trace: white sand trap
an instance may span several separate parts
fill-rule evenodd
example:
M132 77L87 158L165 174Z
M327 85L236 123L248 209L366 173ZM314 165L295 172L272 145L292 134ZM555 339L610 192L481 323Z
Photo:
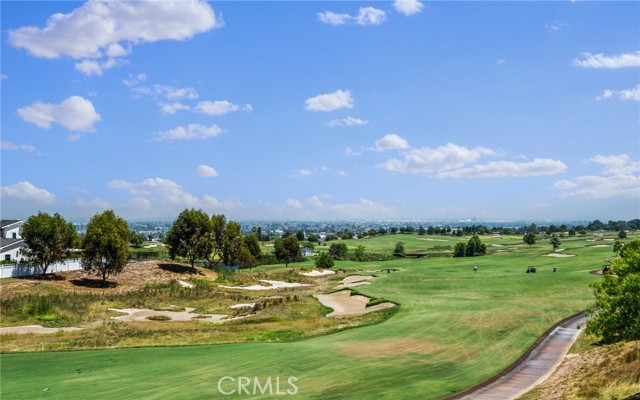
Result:
M195 320L213 322L219 322L227 319L228 315L224 314L192 314L193 308L185 307L185 311L176 312L172 311L162 311L146 309L123 309L109 308L109 310L127 314L119 317L111 317L114 319L124 321L150 321L147 317L164 316L169 318L173 321L188 321Z
M371 300L367 297L359 295L351 296L351 292L347 290L346 290L329 294L320 294L315 296L324 306L332 308L334 311L326 315L328 317L339 318L359 315L375 311L382 309L394 307L395 303L387 302L366 308L366 304Z
M245 287L220 285L220 287L233 289L256 290L267 290L285 288L297 287L314 286L310 284L305 284L293 282L291 283L279 281L267 280L260 280L260 282L264 282L269 284L270 286L257 285L247 286Z
M374 279L374 276L364 275L353 275L346 277L342 280L340 285L333 288L336 289L342 289L362 286L371 284L370 281Z
M227 307L231 309L249 308L253 308L255 305L255 303L239 303L241 304L237 304Z
M300 273L300 275L301 275L309 277L317 277L322 276L331 275L335 274L335 271L327 270L320 271L318 270L314 270L310 272Z
M590 247L611 247L611 245L605 244L600 244L598 245L594 245Z
M428 238L415 238L418 240L430 241L447 242L447 240L440 239Z
M573 257L576 255L574 254L569 254L555 253L551 253L544 256L553 257L565 258L568 257Z
M193 285L187 282L181 280L177 280L177 281L180 285L181 286L185 288L193 288Z
M62 331L66 332L69 331L75 331L82 330L82 328L72 327L50 328L46 328L39 325L28 325L26 326L22 326L8 327L0 328L0 335L5 334L27 334L31 333L36 334L49 334L56 333Z

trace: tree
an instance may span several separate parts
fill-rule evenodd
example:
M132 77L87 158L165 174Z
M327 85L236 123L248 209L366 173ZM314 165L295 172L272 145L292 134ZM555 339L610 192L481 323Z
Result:
M165 240L168 247L171 259L175 259L178 256L187 258L192 268L194 268L195 260L200 259L208 259L214 248L214 239L213 226L209 217L203 210L185 209L179 215L168 232Z
M335 259L341 259L345 257L348 251L348 248L346 244L342 243L332 243L329 249L329 255Z
M211 219L213 238L212 252L208 255L207 260L209 264L215 267L222 259L222 255L224 244L225 232L227 224L226 218L224 214L215 215L215 214L211 216ZM258 228L257 232L261 232L260 228Z
M145 238L143 237L145 236L140 233L135 232L131 231L131 234L129 239L130 243L133 247L140 248L144 242Z
M425 235L426 233L426 231L424 227L420 226L418 230L418 235Z
M465 255L471 257L484 255L486 252L486 245L481 242L480 238L476 235L471 237L466 246Z
M624 244L622 241L618 240L616 240L613 245L613 251L616 256L620 254L619 253Z
M315 260L315 264L316 268L329 269L333 267L335 263L333 257L332 257L327 253L323 253Z
M454 246L454 250L453 257L465 257L466 253L466 244L463 242L459 242Z
M590 318L587 323L587 328L591 333L601 336L604 342L614 342L622 340L640 340L640 238L635 240L623 246L620 250L620 258L615 261L613 268L614 275L604 275L602 280L592 285L596 299L595 304L587 311Z
M623 239L625 239L627 236L626 232L624 230L620 230L618 234L618 238Z
M262 254L259 242L255 234L250 234L243 237L244 245L253 257L257 260L261 259Z
M129 246L130 231L127 223L123 218L119 217L111 210L107 210L100 214L94 215L88 223L84 240L84 250L82 258L82 265L85 270L95 270L102 275L102 280L104 283L109 276L117 274L123 270L130 255Z
M305 240L305 235L303 230L299 229L296 233L296 238L297 238L299 242Z
M361 245L359 245L354 251L354 259L358 261L365 261L366 259L365 251L365 247Z
M536 243L536 235L532 232L528 232L524 235L523 239L524 243L529 244L527 245L532 245Z
M399 257L405 257L405 251L404 242L400 241L396 243L393 253L394 256Z
M226 226L224 234L222 250L222 260L225 265L234 265L238 264L238 259L242 251L243 240L241 231L241 227L239 223L230 220Z
M295 236L289 236L276 242L274 248L276 258L281 261L285 261L285 267L288 267L289 262L294 262L298 258L300 251L300 247L299 242Z
M28 218L21 228L21 235L27 246L22 249L22 254L28 259L29 263L40 266L44 277L50 265L63 261L68 255L76 240L77 234L74 226L66 221L57 213L52 216L46 213L39 212L39 213Z
M551 243L553 247L553 252L554 250L554 253L561 244L561 242L557 236L558 235L553 234L551 240L550 238L550 243Z

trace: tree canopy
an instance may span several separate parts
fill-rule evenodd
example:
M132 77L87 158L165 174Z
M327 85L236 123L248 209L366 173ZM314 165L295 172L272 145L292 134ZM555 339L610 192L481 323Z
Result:
M341 259L347 256L348 248L346 244L342 243L332 243L329 249L329 255L335 259Z
M22 254L28 259L29 263L40 266L44 276L51 265L62 261L68 256L69 252L73 247L77 234L74 226L65 220L57 213L52 216L46 213L39 212L39 213L28 218L21 228L21 235L27 246L28 247L22 249Z
M83 267L87 270L95 270L101 274L103 282L111 275L114 275L122 271L130 255L129 246L130 231L127 223L123 218L119 217L111 210L107 210L100 214L96 214L88 223L84 241L84 250L82 260Z
M322 253L321 255L317 257L315 261L315 265L317 268L328 269L332 268L334 266L335 262L333 258L327 253Z
M587 314L591 317L587 324L589 331L602 337L604 342L614 342L622 340L640 340L640 239L636 239L621 248L619 252L620 256L614 263L613 268L614 275L604 275L602 280L592 285L596 300L594 305Z
M299 242L295 236L289 236L276 242L274 248L276 258L281 261L285 262L286 268L290 262L294 262L299 256L300 252L300 247Z
M174 260L177 256L187 258L193 269L196 259L206 259L213 252L214 240L214 234L213 225L208 215L201 210L190 209L184 209L179 215L168 232L165 241L169 249L169 255Z

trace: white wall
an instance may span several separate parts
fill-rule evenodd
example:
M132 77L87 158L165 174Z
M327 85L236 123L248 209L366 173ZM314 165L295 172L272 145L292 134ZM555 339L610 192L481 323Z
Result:
M20 263L22 264L8 264L0 265L0 278L16 277L40 274L42 273L40 267ZM64 262L49 266L47 273L61 272L78 270L82 269L82 267L79 259L71 259Z

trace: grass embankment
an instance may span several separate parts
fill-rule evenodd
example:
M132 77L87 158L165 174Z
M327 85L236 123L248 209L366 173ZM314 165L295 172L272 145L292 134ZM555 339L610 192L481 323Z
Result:
M288 377L297 377L298 398L412 398L435 399L460 391L485 379L512 362L553 323L584 308L593 301L589 283L600 278L587 272L598 267L612 254L611 247L594 247L585 239L563 240L563 247L575 257L557 258L542 256L551 252L551 246L545 243L524 247L513 238L513 243L482 238L483 242L506 247L506 251L483 257L454 259L445 258L405 259L389 262L338 262L336 268L369 271L397 268L399 272L388 274L382 273L369 285L357 288L365 295L399 302L402 306L384 323L290 343L241 343L210 346L136 348L98 351L2 354L2 394L8 398L85 398L99 393L103 398L209 398L221 396L217 385L221 377L256 377L264 381L269 377L286 381ZM527 265L539 267L537 274L525 274ZM352 242L368 246L368 239ZM268 271L275 267L260 267L257 271ZM217 324L210 334L226 326ZM556 273L551 272L551 265L559 267ZM474 275L472 265L478 265L479 269ZM243 398L262 397L244 394ZM408 240L417 236L402 235ZM286 338L297 338L287 333Z

